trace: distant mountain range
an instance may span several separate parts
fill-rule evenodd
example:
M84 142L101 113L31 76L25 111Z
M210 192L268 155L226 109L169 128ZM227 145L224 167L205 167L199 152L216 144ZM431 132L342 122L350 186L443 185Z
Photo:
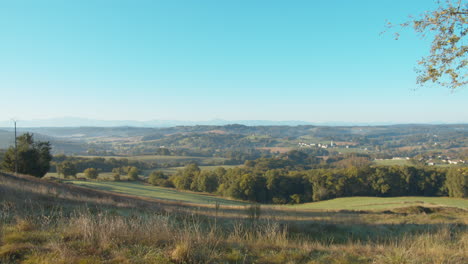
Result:
M119 127L123 126L138 127L158 128L180 126L209 125L221 126L231 124L238 124L250 126L273 126L278 125L287 126L308 125L331 126L342 126L393 125L399 123L385 122L339 122L315 122L315 123L297 120L280 121L264 120L229 120L217 119L202 121L164 120L134 121L136 120L102 120L82 118L72 117L63 117L59 118L42 119L28 120L19 120L17 124L20 127ZM0 127L12 127L13 125L12 121L0 121ZM430 124L444 124L444 122L431 122Z
M311 122L297 121L280 121L258 120L224 120L218 119L203 121L191 121L169 120L152 120L146 121L124 120L103 120L69 117L64 117L60 118L43 119L31 120L19 120L17 125L23 127L87 127L85 126L94 127L117 127L121 126L142 127L166 127L183 126L206 125L216 125L239 124L254 126L287 125L291 126L300 125L311 125ZM10 127L13 125L12 121L0 121L0 127Z

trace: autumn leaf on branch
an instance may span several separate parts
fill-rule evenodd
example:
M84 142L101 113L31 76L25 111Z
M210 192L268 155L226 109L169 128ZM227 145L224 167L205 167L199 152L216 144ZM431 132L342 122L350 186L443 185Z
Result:
M402 28L406 28L410 27L422 37L429 36L433 38L430 50L430 54L419 61L416 69L417 75L417 84L423 86L429 83L433 83L448 88L452 91L465 87L468 83L468 42L467 38L468 30L468 1L456 0L448 0L444 1L437 1L439 7L433 11L428 11L404 23L397 25ZM396 27L393 23L389 23L385 26L389 29ZM396 39L399 39L399 33L395 33Z

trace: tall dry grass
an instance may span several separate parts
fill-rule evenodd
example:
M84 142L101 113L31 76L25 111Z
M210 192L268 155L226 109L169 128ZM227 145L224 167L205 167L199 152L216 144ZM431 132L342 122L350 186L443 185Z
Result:
M88 210L79 210L68 216L56 217L51 221L45 216L22 218L17 217L2 226L2 243L0 249L0 258L5 262L19 260L29 263L34 260L42 259L52 263L87 263L87 258L93 258L95 263L289 263L451 263L467 263L468 233L465 227L458 225L447 225L417 233L377 240L352 240L342 243L327 239L311 237L297 232L292 233L283 223L268 220L262 221L236 220L215 225L213 220L195 215L151 214L126 216L111 214L105 211L94 213ZM333 231L325 231L328 235L333 236Z
M245 208L247 217L231 218L200 214L195 211L165 211L134 200L118 200L114 197L107 198L101 203L99 193L91 193L87 198L84 191L41 182L36 189L20 180L12 178L4 179L0 177L0 263L290 263L407 263L411 264L434 263L468 263L468 230L461 213L461 219L447 224L440 224L440 219L423 224L416 222L423 218L430 221L434 215L398 215L402 220L397 224L380 224L387 218L397 216L392 214L372 214L372 222L357 222L355 217L346 223L348 215L327 212L320 221L306 221L302 219L283 221L266 216L260 207L256 208L253 217L248 217L250 208ZM456 213L449 216L456 218Z

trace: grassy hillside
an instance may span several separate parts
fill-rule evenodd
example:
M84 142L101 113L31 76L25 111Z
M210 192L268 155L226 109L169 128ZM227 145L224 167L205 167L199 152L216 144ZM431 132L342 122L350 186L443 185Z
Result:
M289 205L283 206L289 208L323 210L388 210L398 208L414 206L439 207L455 207L463 209L468 209L468 199L441 197L390 197L386 198L378 197L350 197L346 198L339 198L325 201L295 205ZM245 205L245 202L235 201L216 196L192 192L180 191L174 189L168 188L157 187L136 182L105 182L83 181L69 181L74 184L85 187L137 196L147 197L166 200L200 204L213 204L216 202L226 205ZM274 206L277 208L283 207L281 206Z
M216 165L214 166L200 166L198 167L202 170L213 170L219 167L222 167L226 169L238 167L242 167L242 165ZM183 167L168 167L170 168L166 168L156 169L163 171L165 174L170 175L171 175L177 172L177 170L185 168Z
M191 192L179 191L175 189L159 187L149 185L145 185L139 182L103 182L81 181L68 181L79 186L114 192L137 196L146 197L164 200L184 202L185 203L208 204L214 205L217 202L224 205L246 205L246 202L236 201L210 195Z
M72 264L93 263L253 263L305 263L365 264L386 263L445 263L449 264L468 263L468 211L461 209L439 208L435 210L412 210L420 208L412 206L405 211L392 210L388 212L360 211L362 212L313 210L285 207L278 208L239 206L221 206L218 211L214 206L204 206L187 203L177 203L153 198L132 196L28 177L0 173L0 263L28 263L41 264L68 263Z
M400 166L411 165L410 161L405 159L394 159L396 160L390 159L386 159L382 160L376 160L373 162L377 165L383 165L387 166L398 165Z
M304 209L333 210L388 210L397 208L415 206L438 207L442 206L453 207L464 209L468 209L468 199L441 197L390 197L386 198L378 197L348 197L346 198L340 198L324 201L296 205L292 206L293 208Z

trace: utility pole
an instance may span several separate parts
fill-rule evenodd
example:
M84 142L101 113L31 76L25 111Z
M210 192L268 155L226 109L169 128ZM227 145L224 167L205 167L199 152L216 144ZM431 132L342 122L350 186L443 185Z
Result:
M18 172L18 157L17 140L17 130L16 126L17 120L13 120L14 124L14 128L15 144L15 174L19 173Z

